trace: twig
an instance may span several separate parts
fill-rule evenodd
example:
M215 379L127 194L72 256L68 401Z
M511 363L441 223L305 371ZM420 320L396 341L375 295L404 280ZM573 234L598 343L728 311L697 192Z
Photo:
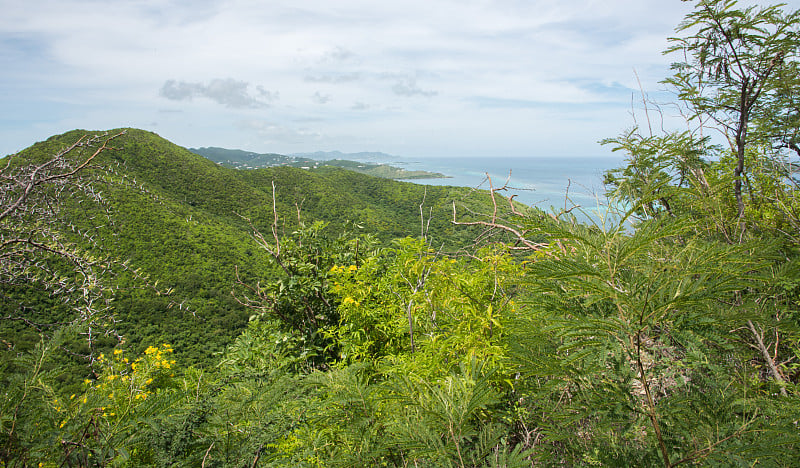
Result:
M452 223L455 225L478 225L503 230L514 234L521 243L525 245L525 247L509 247L513 250L541 250L549 245L545 243L534 243L525 238L523 234L518 230L506 225L494 222L479 221L465 222L461 222L457 221L456 209L455 202L453 202L453 216Z

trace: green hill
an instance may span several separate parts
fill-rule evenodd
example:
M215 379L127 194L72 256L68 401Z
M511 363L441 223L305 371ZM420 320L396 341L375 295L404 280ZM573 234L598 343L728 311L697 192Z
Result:
M326 232L334 237L355 223L384 242L400 237L421 235L420 211L424 213L430 243L450 249L467 243L478 235L475 230L451 225L453 201L473 212L491 213L491 205L486 193L455 187L428 187L374 177L330 166L311 171L286 166L243 171L223 167L149 132L128 128L96 162L105 169L96 171L96 188L101 191L104 203L96 206L62 198L64 226L77 226L82 233L91 231L98 244L87 247L141 272L154 287L144 286L129 273L121 272L112 306L117 331L130 344L143 347L149 343L170 342L189 363L204 364L240 333L251 313L231 296L237 268L242 278L253 283L272 275L266 253L252 238L253 227L269 235L274 218L272 193L275 186L275 203L281 234L291 234L298 226L298 218L307 223L318 221L330 223ZM19 161L42 160L91 132L75 130L34 145L18 154ZM37 334L18 322L4 322L2 334L21 344L31 345ZM43 298L34 301L29 313L45 316L55 313ZM78 245L86 240L70 231L63 234ZM97 223L101 217L109 222Z

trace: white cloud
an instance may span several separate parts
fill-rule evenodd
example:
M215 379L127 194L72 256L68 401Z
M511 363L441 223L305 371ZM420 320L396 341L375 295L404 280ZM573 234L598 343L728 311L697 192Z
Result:
M316 103L321 104L326 104L331 101L331 96L329 95L324 95L319 92L315 92L312 98Z
M276 95L259 86L257 88L260 100L251 94L248 89L249 85L245 82L229 78L225 79L214 79L208 84L196 83L172 80L167 80L161 88L159 93L162 97L175 101L190 101L196 97L204 97L230 108L262 108L268 106L268 102L277 99Z
M0 25L0 107L26 119L20 122L0 121L0 154L13 151L71 126L101 128L158 120L159 133L191 146L234 144L240 141L260 146L247 149L271 151L282 142L301 150L334 149L400 151L490 151L498 147L517 154L568 150L578 154L603 150L596 145L596 133L627 127L630 93L638 91L634 68L648 93L660 89L658 81L667 75L670 58L661 55L670 34L692 5L688 2L644 0L577 0L563 3L549 0L410 0L402 2L376 2L369 0L273 0L264 3L251 0L117 0L105 3L94 0L32 0L4 3ZM170 118L161 111L168 103L185 111ZM567 131L573 136L566 142L552 137ZM313 127L296 127L299 120L314 122ZM800 8L800 0L794 0L789 6ZM338 143L340 148L317 146Z
M438 92L430 90L424 90L417 85L415 78L406 78L399 81L392 87L392 91L396 94L400 96L412 97L414 96L431 97L436 96Z

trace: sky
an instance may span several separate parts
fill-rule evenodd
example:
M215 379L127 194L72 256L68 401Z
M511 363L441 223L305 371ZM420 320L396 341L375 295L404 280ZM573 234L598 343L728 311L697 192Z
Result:
M261 152L289 153L338 150L345 152L378 151L409 157L571 157L609 154L597 140L615 136L635 123L631 112L641 105L640 85L650 98L665 102L674 99L659 81L668 76L671 58L661 53L692 4L675 0L43 0L0 0L0 155L11 154L55 134L78 128L96 131L128 126L149 130L184 147L215 146ZM800 9L800 0L792 0L788 7Z

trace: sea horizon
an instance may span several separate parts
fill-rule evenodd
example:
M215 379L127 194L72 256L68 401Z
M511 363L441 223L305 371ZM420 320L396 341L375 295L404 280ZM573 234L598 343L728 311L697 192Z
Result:
M489 190L490 184L495 188L508 187L501 193L505 196L515 195L517 201L548 211L558 210L578 205L585 211L594 212L605 207L605 189L602 178L605 171L622 166L624 157L616 155L612 156L560 157L481 157L464 158L438 157L410 159L400 158L382 163L410 170L421 170L445 174L446 178L420 179L409 179L405 181L423 185L456 186Z

